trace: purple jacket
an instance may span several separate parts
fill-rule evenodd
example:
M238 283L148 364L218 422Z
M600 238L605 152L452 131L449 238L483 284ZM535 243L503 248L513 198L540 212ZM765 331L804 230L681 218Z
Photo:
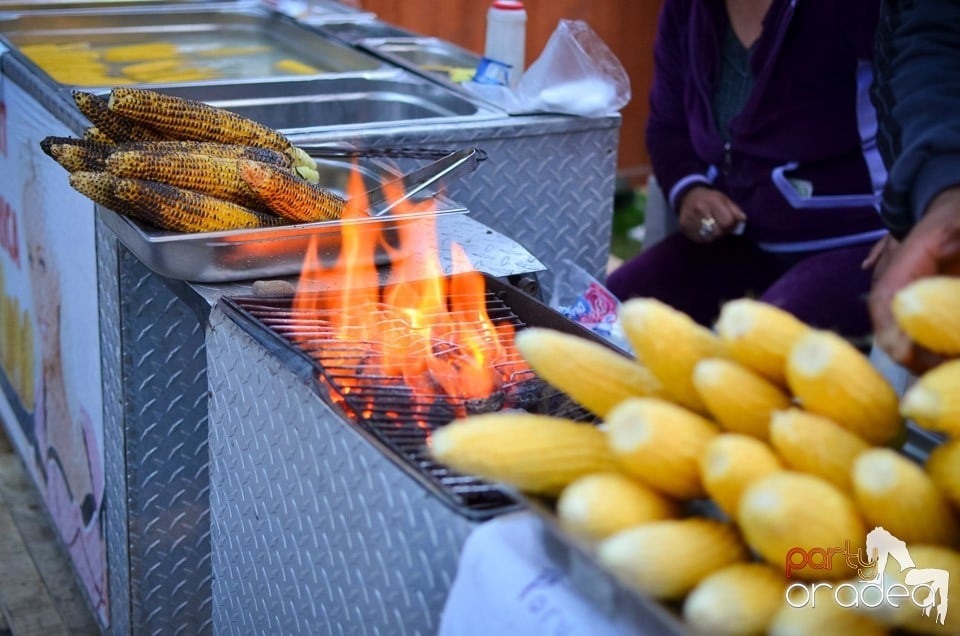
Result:
M728 21L722 0L665 0L660 16L655 53L655 75L650 97L651 114L647 126L647 142L656 178L673 205L688 187L697 182L711 183L738 203L748 216L746 235L770 251L797 252L877 240L884 232L878 213L879 197L887 176L875 144L876 118L869 96L874 35L881 0L774 0L750 59L756 85L742 112L730 121L730 143L726 146L715 124L712 106L713 84L719 63L719 47Z

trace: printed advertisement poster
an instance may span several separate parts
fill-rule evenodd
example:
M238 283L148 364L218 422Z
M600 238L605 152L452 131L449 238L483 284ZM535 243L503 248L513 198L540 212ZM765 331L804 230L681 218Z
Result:
M49 135L68 136L72 133L8 78L2 77L0 87L0 138L5 142L0 149L0 400L0 414L12 442L28 468L100 621L106 626L109 617L104 529L103 411L93 203L69 187L67 172L40 150L39 141Z

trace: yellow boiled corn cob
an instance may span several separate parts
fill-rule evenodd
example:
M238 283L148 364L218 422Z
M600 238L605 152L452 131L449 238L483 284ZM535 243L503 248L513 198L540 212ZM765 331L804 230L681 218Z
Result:
M594 473L616 471L616 465L603 433L593 425L550 416L513 412L470 416L452 423L434 432L429 446L434 459L456 471L506 483L526 492L556 495L566 486L582 476Z
M101 171L105 169L106 158L113 148L110 144L106 144L89 140L64 137L55 137L49 136L40 141L41 149L67 170L71 172L78 171Z
M706 518L687 518L689 519L656 521L623 531L608 538L599 544L597 554L600 563L624 582L642 593L666 600L680 599L708 575L728 565L747 560L748 553L733 525Z
M185 61L183 58L177 57L154 60L125 65L121 70L123 74L133 79L140 81L145 81L149 80L157 74L167 72L178 69Z
M852 470L853 491L859 508L868 524L881 526L909 544L922 543L945 545L956 544L960 538L960 527L948 500L922 468L890 449L876 448L860 454L854 463Z
M275 63L275 69L282 72L307 75L320 73L320 70L315 67L293 59L285 58Z
M804 409L829 418L873 444L884 444L898 437L904 427L899 414L897 394L863 354L836 334L812 329L797 340L790 352L787 362L787 376L789 387Z
M925 465L925 470L932 480L952 503L956 510L960 510L960 438L949 440L934 448L929 455Z
M785 563L796 563L788 578L804 580L839 579L855 575L841 558L834 558L826 562L819 562L819 568L803 567L802 561L788 560L796 549L827 548L845 545L848 540L853 549L862 548L865 535L865 527L853 501L829 482L815 476L787 471L780 471L762 478L748 487L741 496L737 519L747 543L766 561L775 567L783 567Z
M175 44L168 42L149 42L137 44L113 46L104 51L103 57L107 62L118 63L144 61L174 57L179 54L179 49Z
M339 219L347 203L337 195L288 172L266 164L242 161L240 168L241 177L275 214L297 222L312 222Z
M892 304L892 311L899 326L913 341L932 351L948 356L960 356L960 277L932 276L917 281L900 290L894 297Z
M845 492L849 492L851 484L851 468L857 456L871 448L863 439L824 417L796 409L790 409L773 414L770 423L770 441L786 465L795 470L818 476L830 482Z
M611 410L603 426L610 446L622 469L656 490L677 499L690 499L702 497L705 493L700 476L699 459L707 444L718 434L718 430L711 422L680 406L655 398L628 398Z
M206 194L253 209L267 211L264 202L247 184L240 175L240 160L187 152L158 153L131 150L114 152L106 160L106 169L116 176L154 181Z
M160 132L168 139L204 141L248 145L267 148L288 154L294 159L294 168L303 167L316 171L316 162L299 148L295 148L282 133L238 114L197 101L145 89L121 87L111 91L108 105L111 111L132 119Z
M599 417L604 418L615 405L629 397L640 397L658 395L660 387L659 383L645 367L604 345L590 341L585 338L549 329L533 327L518 332L515 337L515 345L524 359L541 378Z
M938 366L927 372L905 393L900 405L900 412L905 417L911 419L924 428L954 436L960 436L960 360L952 360Z
M96 173L73 173L70 177L79 174L96 176L87 178L93 181L100 181L115 200L123 204L123 208L115 211L122 213L132 212L139 219L163 229L185 232L197 232L262 227L281 224L282 219L257 212L211 196L160 183L136 179L120 178L106 172Z
M619 531L653 521L679 517L681 512L679 504L622 473L594 473L580 478L564 488L557 502L556 508L558 520L563 527L573 533L589 540L603 539Z
M786 387L785 371L787 355L796 340L809 330L808 326L786 311L770 304L750 299L737 299L724 304L715 328L730 357L779 385Z
M784 470L780 460L768 445L750 436L731 433L724 433L713 438L707 445L699 460L701 479L707 494L729 518L736 519L741 496L747 487L769 474Z
M110 110L108 106L108 100L96 94L78 90L73 90L72 95L75 103L80 111L91 123L102 137L100 140L114 142L159 140L163 138L162 133Z
M785 579L782 571L760 563L736 563L711 573L700 582L687 597L683 606L683 619L695 634L718 636L752 636L765 634L771 621L784 602Z
M706 407L693 384L693 372L697 363L704 358L723 357L722 345L717 337L708 330L694 322L690 317L657 300L648 298L639 298L627 301L621 306L620 315L625 334L636 352L641 363L648 368L661 384L665 394L678 403L700 413L706 413Z
M715 358L700 360L694 369L693 384L712 417L726 430L749 435L765 440L769 437L769 423L771 414L777 410L787 408L791 402L790 396L760 375L733 361Z

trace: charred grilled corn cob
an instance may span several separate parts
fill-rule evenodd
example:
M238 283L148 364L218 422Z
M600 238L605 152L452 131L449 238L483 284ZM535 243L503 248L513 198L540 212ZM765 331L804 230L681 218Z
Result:
M113 149L112 145L85 139L80 139L65 137L47 137L40 142L41 149L66 169L71 172L80 171L101 171L105 169L106 158Z
M143 125L160 132L169 139L207 141L248 145L273 149L290 155L294 161L294 169L303 166L315 171L316 163L305 153L292 145L286 137L278 131L232 112L200 102L144 89L120 87L111 92L108 104L110 111L139 122Z
M533 327L516 333L515 343L522 356L543 379L601 418L605 417L614 406L628 397L656 396L660 391L660 384L647 369L631 359L604 346L581 337L553 330Z
M785 368L787 356L794 342L810 328L784 310L764 302L748 299L738 299L724 304L715 329L731 357L745 366L759 373L771 381L781 386L786 386Z
M151 223L150 219L146 218L138 211L116 196L115 191L116 179L110 175L103 172L76 171L69 174L69 182L72 187L95 202L113 211L147 223Z
M157 153L132 150L112 153L106 160L106 170L119 177L149 180L205 194L249 208L266 211L263 202L241 177L238 160L187 152Z
M436 460L457 471L508 484L526 492L556 495L566 486L579 478L592 473L616 471L616 464L603 433L593 425L549 416L524 413L497 413L472 416L452 423L434 432L430 444L431 453Z
M783 470L783 466L779 459L768 445L750 436L732 433L726 433L714 437L707 445L699 460L701 480L708 495L729 518L736 519L741 496L750 485L769 474Z
M607 434L609 445L623 470L660 492L678 499L691 499L701 497L705 494L700 475L699 459L708 443L719 433L711 422L680 406L655 398L628 398L612 409L603 427Z
M960 360L952 360L938 366L927 372L905 393L900 406L902 415L913 420L922 427L953 436L960 436Z
M948 356L960 356L960 277L934 276L916 281L899 291L894 297L892 304L892 310L899 326L913 341L932 351Z
M110 192L113 199L124 207L114 210L121 213L131 213L139 219L163 229L185 232L198 232L272 226L282 224L282 219L250 210L241 206L206 195L156 182L118 177L106 172L96 173L73 173L94 176L85 178L88 188L101 188L106 192Z
M115 142L110 138L96 126L90 126L83 132L83 139L91 141L95 141L101 143L113 144Z
M859 507L866 521L870 524L883 527L907 543L923 543L941 545L953 545L960 539L957 521L948 500L922 468L890 449L876 448L860 454L853 465L852 476L853 490Z
M863 439L826 418L796 409L773 413L770 423L770 441L786 465L796 470L818 476L832 483L845 492L849 492L851 468L857 456L871 447Z
M685 600L682 615L695 634L717 636L750 636L766 634L768 626L784 601L785 580L782 572L764 564L756 563L737 563L713 572L701 581Z
M693 383L710 414L725 430L751 435L765 441L769 436L769 424L771 413L790 406L791 398L785 392L758 374L735 362L722 359L711 358L700 361L694 369Z
M292 159L286 154L270 149L244 145L194 141L145 141L115 144L112 148L114 152L122 152L131 151L158 154L168 154L187 153L236 160L244 159L272 165L292 171Z
M608 538L599 545L597 555L600 562L627 584L658 599L680 599L708 575L724 567L748 559L748 553L735 528L730 524L704 518L690 518L681 520L669 520L653 522L623 531Z
M115 112L111 111L108 106L108 100L98 95L83 91L75 90L72 94L75 103L80 111L91 123L97 132L96 140L118 143L122 142L160 140L164 138L162 133Z
M661 384L666 395L683 406L700 413L706 413L707 409L693 384L693 372L697 363L704 358L723 357L722 344L714 334L696 323L687 315L657 300L649 298L639 298L628 301L622 305L620 314L624 330L641 363L649 369Z
M311 222L339 219L347 202L341 197L314 185L281 169L265 164L248 161L241 161L240 172L243 179L262 200L269 209L279 216L298 222Z
M787 378L790 389L805 410L825 416L873 444L884 444L898 437L904 427L899 412L898 396L891 386L873 367L867 358L850 344L835 334L823 331L810 330L796 341L789 354L787 364Z

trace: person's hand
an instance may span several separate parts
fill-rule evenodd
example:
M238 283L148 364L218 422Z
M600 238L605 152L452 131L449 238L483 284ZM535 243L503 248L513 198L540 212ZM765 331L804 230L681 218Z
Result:
M919 279L935 275L960 275L960 187L956 187L939 194L929 206L926 213L897 248L892 251L889 261L875 279L869 302L876 343L896 362L917 373L921 373L942 362L942 358L912 342L899 328L892 314L891 301L900 289Z
M896 250L899 246L899 242L889 233L883 236L871 249L861 266L863 270L873 270L873 281L878 280L886 270Z
M679 228L690 240L700 243L710 243L734 231L737 225L746 221L746 216L737 204L720 191L704 186L693 186L683 197L680 203L679 218Z

